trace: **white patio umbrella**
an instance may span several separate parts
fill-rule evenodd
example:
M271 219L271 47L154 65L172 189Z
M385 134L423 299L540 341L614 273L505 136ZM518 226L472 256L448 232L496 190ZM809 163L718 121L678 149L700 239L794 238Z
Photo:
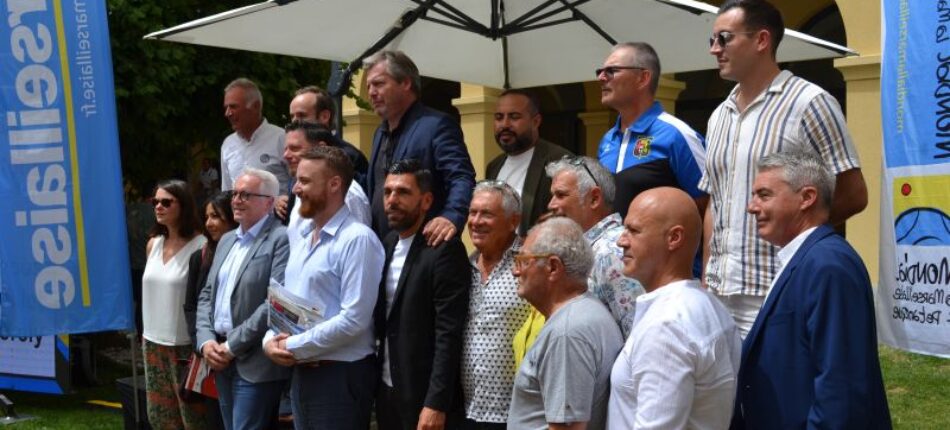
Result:
M612 44L625 41L645 41L654 46L660 56L663 73L671 73L716 68L715 60L708 52L708 42L717 7L690 0L270 0L190 22L149 34L144 38L346 62L351 62L346 75L358 69L363 58L382 48L403 50L411 57L425 76L497 87L528 87L595 80L594 69L600 65ZM788 29L778 52L779 61L796 61L856 54L847 48Z

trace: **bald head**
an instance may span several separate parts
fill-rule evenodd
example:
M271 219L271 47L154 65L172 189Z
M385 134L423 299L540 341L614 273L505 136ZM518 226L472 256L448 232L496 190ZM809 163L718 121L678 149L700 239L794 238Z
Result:
M681 190L669 187L659 187L642 192L631 203L624 224L625 230L617 244L624 249L624 274L638 279L649 292L673 281L692 278L692 263L700 244L702 231L701 220L693 199Z

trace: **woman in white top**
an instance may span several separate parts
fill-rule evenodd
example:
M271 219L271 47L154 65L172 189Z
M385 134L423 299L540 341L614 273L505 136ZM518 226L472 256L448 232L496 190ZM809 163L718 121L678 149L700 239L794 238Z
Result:
M152 202L155 211L156 223L146 248L147 260L143 278L142 306L143 310L143 330L147 401L147 416L152 427L158 429L203 428L207 426L205 405L201 402L185 402L180 395L181 371L192 350L183 308L185 297L189 257L207 241L200 233L200 222L194 198L187 183L179 180L166 180L157 185Z

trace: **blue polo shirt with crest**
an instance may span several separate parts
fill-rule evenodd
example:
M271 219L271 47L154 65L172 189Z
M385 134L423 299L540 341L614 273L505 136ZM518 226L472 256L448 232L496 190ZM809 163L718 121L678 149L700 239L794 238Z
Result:
M615 175L616 191L613 207L625 218L630 202L642 191L661 186L672 186L683 190L694 198L705 195L698 187L705 164L705 141L702 135L677 118L665 112L659 102L655 103L625 130L620 130L620 119L604 136L599 145L598 156L600 163Z

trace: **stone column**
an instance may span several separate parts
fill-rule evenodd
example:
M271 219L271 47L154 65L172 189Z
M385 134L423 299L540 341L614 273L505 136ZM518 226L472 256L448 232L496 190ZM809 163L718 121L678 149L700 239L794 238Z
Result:
M846 107L848 127L857 149L868 191L868 204L865 210L848 220L846 227L847 238L864 260L874 285L878 283L880 238L882 170L882 135L880 93L880 77L881 55L865 55L857 57L842 58L835 61L835 67L840 70L846 83Z
M483 179L488 163L502 152L494 140L494 129L493 118L496 101L502 90L473 84L461 83L460 96L452 101L452 105L456 107L460 114L460 121L465 141L475 169L477 179Z

